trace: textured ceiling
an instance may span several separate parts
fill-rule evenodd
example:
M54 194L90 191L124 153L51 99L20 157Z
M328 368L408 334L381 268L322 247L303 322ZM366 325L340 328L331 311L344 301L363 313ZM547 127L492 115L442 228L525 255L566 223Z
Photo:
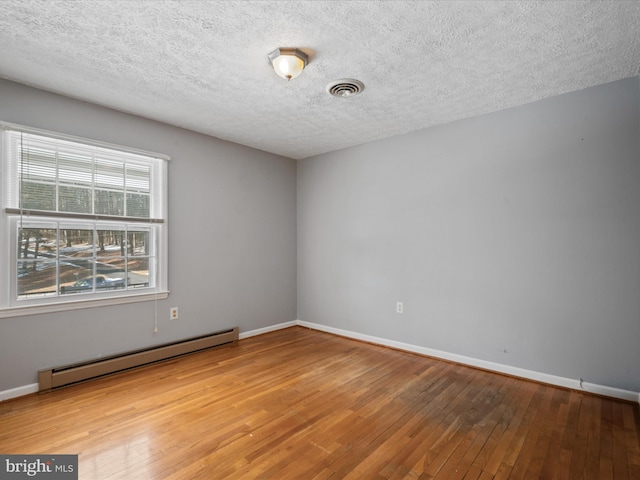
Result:
M1 77L297 159L509 107L640 74L640 2L587 2L471 1L467 2L371 1L284 1L0 0L0 73ZM301 76L289 82L277 77L268 64L267 53L278 47L299 47L310 55L310 63ZM361 95L345 99L331 97L324 91L327 83L345 77L360 79L367 86Z

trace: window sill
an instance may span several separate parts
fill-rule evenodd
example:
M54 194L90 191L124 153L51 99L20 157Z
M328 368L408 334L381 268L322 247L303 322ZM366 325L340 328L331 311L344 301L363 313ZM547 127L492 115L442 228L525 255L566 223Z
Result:
M169 295L168 291L140 294L106 298L97 298L82 300L77 300L70 302L65 302L42 305L33 305L13 307L0 309L0 318L9 318L30 315L61 312L82 309L133 303L166 299Z

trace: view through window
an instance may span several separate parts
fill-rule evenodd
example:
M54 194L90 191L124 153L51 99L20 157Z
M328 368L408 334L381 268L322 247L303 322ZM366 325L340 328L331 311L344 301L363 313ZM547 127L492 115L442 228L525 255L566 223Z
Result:
M1 227L9 235L11 248L3 253L3 263L13 272L6 288L4 307L38 301L62 302L74 298L125 296L165 288L163 275L165 259L166 159L86 141L81 141L3 125L3 175L2 182L4 206Z

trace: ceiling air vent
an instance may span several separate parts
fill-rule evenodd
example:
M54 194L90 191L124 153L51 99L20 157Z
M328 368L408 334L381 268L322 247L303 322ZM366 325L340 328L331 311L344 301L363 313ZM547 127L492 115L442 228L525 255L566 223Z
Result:
M333 96L338 97L344 98L356 95L360 93L364 90L364 84L358 80L352 79L341 79L332 82L328 84L326 88L327 92Z

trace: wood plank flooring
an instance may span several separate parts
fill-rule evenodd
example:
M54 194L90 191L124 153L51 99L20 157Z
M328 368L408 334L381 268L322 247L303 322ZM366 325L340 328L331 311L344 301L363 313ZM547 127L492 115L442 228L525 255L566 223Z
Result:
M202 479L462 479L640 479L640 415L638 405L530 382L297 327L292 327L171 361L87 382L43 395L36 394L0 403L0 454L78 453L80 480L144 479L181 480Z

